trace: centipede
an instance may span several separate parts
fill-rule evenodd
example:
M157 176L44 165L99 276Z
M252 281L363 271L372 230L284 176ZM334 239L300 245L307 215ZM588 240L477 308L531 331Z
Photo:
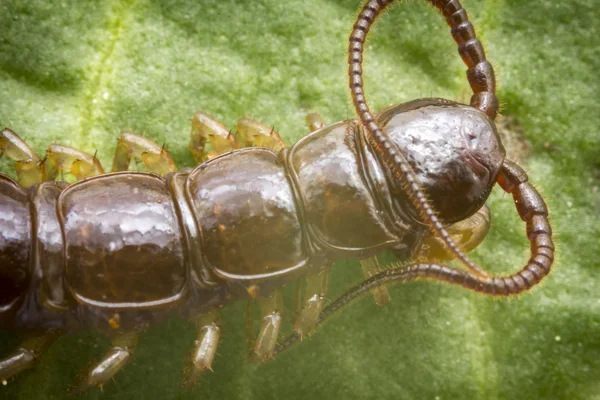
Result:
M390 301L387 285L415 280L439 281L488 296L509 297L528 291L550 274L555 252L546 204L520 165L508 160L494 121L499 109L494 71L459 0L427 0L442 14L458 47L473 94L468 105L440 98L422 98L371 113L363 86L363 50L371 26L393 0L370 0L363 6L350 32L348 51L348 85L357 117L328 125L317 112L306 115L307 135L288 148L275 129L246 117L239 120L233 132L209 114L201 111L193 115L189 148L198 166L179 171L165 147L130 131L119 136L111 171L107 173L95 155L53 143L42 158L13 130L6 128L0 133L0 153L14 161L16 179L0 173L0 328L20 333L25 338L14 352L0 358L0 382L6 382L39 363L57 337L81 331L94 331L107 335L111 343L105 355L77 380L71 390L76 393L107 384L134 357L140 334L173 315L194 322L197 334L183 375L185 384L192 388L213 364L222 335L221 309L241 299L257 302L261 308L258 332L249 342L249 360L263 362L288 349L353 300L370 294L380 306ZM530 243L530 258L518 272L500 276L491 275L466 255L484 240L491 223L490 210L485 204L495 184L512 197ZM350 257L360 261L365 280L330 302L326 301L330 269L338 260ZM283 341L279 339L283 319L283 287L305 279L304 293L294 314L293 333ZM399 261L381 267L377 257L383 251L391 252ZM143 164L147 171L128 171L133 161ZM62 182L65 172L75 177L75 183ZM451 259L463 268L446 265Z

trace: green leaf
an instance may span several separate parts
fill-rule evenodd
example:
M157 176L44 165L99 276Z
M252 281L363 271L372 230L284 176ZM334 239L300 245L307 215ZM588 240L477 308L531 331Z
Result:
M597 106L600 89L600 10L592 0L553 1L547 0L464 0L498 74L502 113L513 121L511 133L518 139L519 125L530 145L529 157L512 149L548 203L559 248L555 271L539 288L514 300L494 300L448 285L420 282L390 287L393 302L385 309L378 309L369 298L354 304L298 346L261 367L245 362L243 303L224 308L224 335L212 373L207 373L196 390L188 393L180 387L184 360L195 339L193 326L175 318L144 333L135 360L101 391L92 389L79 397L89 399L295 398L486 399L600 399L600 260L599 244L600 113ZM0 6L0 121L20 134L41 154L54 141L97 154L104 165L109 167L119 131L130 128L166 145L180 168L194 166L187 148L191 118L196 110L206 111L233 128L236 120L245 114L277 128L290 145L305 135L304 114L318 110L329 123L353 117L346 85L346 40L359 6L358 0L315 1L151 0L90 2L75 1L5 0ZM425 2L411 2L391 9L377 25L367 46L366 65L368 97L375 109L419 97L436 96L467 102L470 94L461 62L445 23ZM37 367L0 388L1 399L61 399L79 371L103 353L108 341L94 332L60 338ZM504 273L520 268L527 258L524 224L517 218L511 199L496 192L489 202L494 220L491 234L473 256L487 269ZM330 297L334 298L360 279L358 262L350 260L334 266ZM1 333L0 354L6 353L19 342L14 333ZM9 163L4 160L2 171L12 174Z

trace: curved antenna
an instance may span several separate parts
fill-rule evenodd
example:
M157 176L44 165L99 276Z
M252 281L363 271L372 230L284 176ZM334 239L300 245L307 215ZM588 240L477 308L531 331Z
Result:
M349 54L349 82L353 103L360 120L367 130L369 139L375 151L408 193L410 201L432 232L440 237L447 248L469 269L478 276L490 276L466 256L452 240L435 214L418 182L418 178L403 154L397 147L381 130L370 111L365 98L362 75L362 57L365 40L370 28L377 17L394 0L370 0L361 11L350 35ZM441 10L452 30L452 34L459 46L459 53L469 68L467 76L475 93L471 100L471 105L481 110L493 119L497 115L498 101L495 95L495 84L493 68L486 60L484 52L465 11L458 0L430 0L432 4Z

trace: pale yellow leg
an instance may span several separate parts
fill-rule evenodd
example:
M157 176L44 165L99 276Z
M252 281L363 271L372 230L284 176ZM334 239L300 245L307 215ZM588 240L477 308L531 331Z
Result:
M221 333L221 318L218 310L214 309L207 313L197 317L195 321L198 334L190 362L185 371L185 383L186 387L191 388L196 385L201 374L207 370L211 370L212 363L214 359L219 342Z
M373 256L365 259L360 260L360 262L365 280L376 274L382 271L381 270L377 257ZM381 306L386 306L390 300L390 296L386 286L380 286L382 287L375 288L370 291L375 301L376 305Z
M306 336L312 333L317 323L318 318L324 306L328 285L329 271L323 271L318 274L309 276L306 278L307 284L303 304L294 322L294 331L299 334L301 338Z
M46 180L45 168L43 162L33 150L26 144L24 140L11 130L7 128L0 133L0 156L5 154L11 159L15 161L14 167L15 167L18 183L24 187L29 187L42 182Z
M324 121L319 113L314 113L314 112L306 115L305 120L305 122L308 128L311 133L316 131L324 127L325 125Z
M451 238L463 252L470 252L481 243L489 231L491 219L489 208L485 205L474 214L468 218L446 227L446 230L449 234ZM419 262L430 262L450 260L454 258L454 254L449 252L438 237L429 236L424 239L421 249L416 258Z
M78 180L102 174L104 173L104 169L97 158L79 150L69 147L61 145L51 145L48 149L46 155L46 172L48 180L55 180L57 176L61 177L65 173L70 173Z
M250 357L251 361L259 362L272 357L272 355L278 340L280 328L283 320L283 299L281 290L276 290L271 295L258 299L261 311L261 321L258 334L255 341Z
M274 129L254 120L245 117L238 120L236 127L236 134L240 143L242 143L243 147L267 147L277 152L286 147L286 146L279 134Z
M201 111L195 114L192 120L192 128L189 148L193 155L197 163L202 163L207 159L233 150L239 148L236 138L230 131L226 129L224 125L211 116Z
M29 338L24 341L15 352L4 358L0 359L0 384L6 385L8 379L25 370L34 366L40 359L57 337L57 332L49 332L42 335Z
M129 132L124 132L119 138L114 158L112 172L121 171L128 171L131 159L142 161L146 168L150 171L163 176L170 172L174 172L178 169L171 157L165 148L157 145L155 142L149 139Z
M80 393L94 386L102 387L106 383L120 370L127 364L132 361L133 357L138 341L138 337L137 333L132 332L116 336L111 343L111 347L100 362L95 365L91 370L84 375L82 380L71 391L74 393Z

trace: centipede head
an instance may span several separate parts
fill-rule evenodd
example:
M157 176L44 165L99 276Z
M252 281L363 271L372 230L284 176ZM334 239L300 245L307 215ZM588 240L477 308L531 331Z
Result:
M495 183L506 153L498 135L494 122L484 113L471 107L441 99L420 99L386 109L376 117L384 132L404 154L416 175L420 185L441 221L451 223L467 218L483 206ZM399 204L408 204L407 198L408 194L401 186L399 182L393 182L394 197ZM415 219L419 216L414 209L408 209Z

